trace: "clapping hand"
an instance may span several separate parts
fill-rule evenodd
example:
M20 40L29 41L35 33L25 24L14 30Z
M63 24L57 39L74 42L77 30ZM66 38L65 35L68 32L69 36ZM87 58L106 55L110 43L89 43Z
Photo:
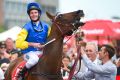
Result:
M70 68L69 70L68 68L65 64L62 68L64 70L68 72L70 72Z

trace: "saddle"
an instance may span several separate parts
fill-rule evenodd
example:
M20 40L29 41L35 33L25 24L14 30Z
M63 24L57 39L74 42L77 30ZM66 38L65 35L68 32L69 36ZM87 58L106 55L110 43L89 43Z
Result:
M26 61L24 60L20 62L13 71L11 75L12 76L12 80L22 80L18 78L19 76L18 75L21 70L22 70L26 63ZM41 56L43 55L38 55L39 58L43 57ZM27 74L24 76L27 76L28 71L24 74Z

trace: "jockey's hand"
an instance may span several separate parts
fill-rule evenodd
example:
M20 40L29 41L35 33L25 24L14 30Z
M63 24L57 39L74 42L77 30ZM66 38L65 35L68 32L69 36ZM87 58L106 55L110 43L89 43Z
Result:
M29 46L34 46L32 47L40 48L40 49L44 47L44 45L42 45L39 43L29 43Z
M41 49L45 48L43 47L45 46L40 44L38 48Z

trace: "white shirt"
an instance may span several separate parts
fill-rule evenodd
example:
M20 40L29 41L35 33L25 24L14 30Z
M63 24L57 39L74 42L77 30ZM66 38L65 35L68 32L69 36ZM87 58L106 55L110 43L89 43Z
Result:
M3 80L4 78L4 73L0 67L0 80Z

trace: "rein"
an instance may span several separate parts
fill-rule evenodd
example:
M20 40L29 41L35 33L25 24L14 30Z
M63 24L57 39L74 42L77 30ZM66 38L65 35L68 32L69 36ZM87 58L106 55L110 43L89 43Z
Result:
M81 67L80 64L81 66L81 58L80 47L77 47L77 57L70 71L69 75L68 80L71 80L73 76L73 75L77 74L79 71ZM79 64L80 62L79 66L79 70L74 74L75 70L75 69L77 65L78 60L80 60Z
M52 20L53 24L55 24L59 30L62 34L63 36L63 32L59 26L55 21L56 20Z

